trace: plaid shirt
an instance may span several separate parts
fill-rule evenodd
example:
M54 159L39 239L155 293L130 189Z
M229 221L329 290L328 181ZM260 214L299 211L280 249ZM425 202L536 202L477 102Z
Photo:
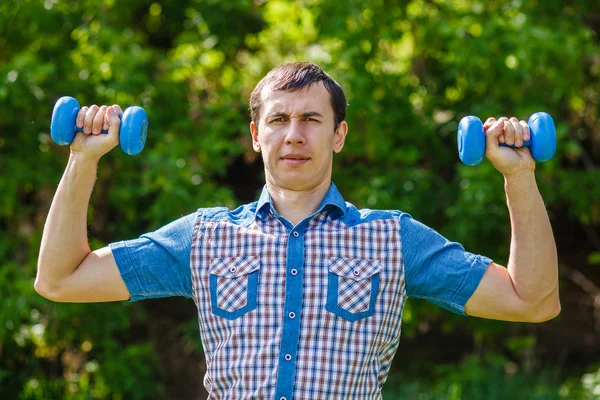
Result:
M132 301L169 296L193 297L197 305L200 329L207 365L204 383L212 399L379 399L400 339L402 312L407 297L423 298L464 316L464 305L477 286L491 259L465 252L460 244L448 241L436 232L399 211L359 210L344 201L333 183L317 212L294 226L276 213L266 188L258 201L232 210L224 208L205 208L134 240L114 243L110 246Z
M193 285L199 312L200 329L207 362L207 372L204 383L212 399L378 399L400 339L402 311L406 295L399 219L389 212L363 213L345 203L334 186L317 212L294 227L276 213L265 190L255 207L236 214L227 209L214 209L200 214L195 227L191 255Z

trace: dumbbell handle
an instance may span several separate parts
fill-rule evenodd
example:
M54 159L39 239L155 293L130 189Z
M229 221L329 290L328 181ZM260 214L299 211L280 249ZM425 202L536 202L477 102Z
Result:
M78 132L82 132L84 131L83 128L75 127L75 131ZM102 131L101 129L101 133L104 134L108 134L108 131L103 129Z
M531 141L529 140L527 141L523 141L522 147L530 147L531 145ZM499 143L499 146L506 147L515 148L517 147L513 144L514 145L509 145L505 143Z

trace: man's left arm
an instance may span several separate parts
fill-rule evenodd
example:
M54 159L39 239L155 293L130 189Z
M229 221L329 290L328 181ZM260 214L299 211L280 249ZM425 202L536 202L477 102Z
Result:
M491 263L472 296L465 305L465 313L472 316L513 321L542 322L553 318L561 312L558 287L558 264L556 247L549 219L535 180L535 163L528 148L500 147L501 142L521 147L523 140L529 140L530 135L526 122L514 119L500 118L499 120L489 119L484 126L486 130L486 156L505 177L505 189L511 224L511 236L510 253L507 267Z

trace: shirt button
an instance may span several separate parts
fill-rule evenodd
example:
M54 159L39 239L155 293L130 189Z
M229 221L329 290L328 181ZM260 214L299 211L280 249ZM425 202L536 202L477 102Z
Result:
M288 315L289 315L289 318L293 319L295 318L295 314L294 312L290 312Z
M296 231L295 231L291 234L293 234L293 236L297 238L298 236L299 238L299 233Z
M278 400L287 400L286 397L280 397L280 399Z
M296 269L292 269L290 272L291 274L295 276L296 274L297 276L297 271Z
M228 270L232 273L235 273L236 272L236 268L234 267L232 267Z
M290 361L292 358L293 357L289 354L286 354L285 356L285 360Z
M354 270L353 273L355 276L358 276L360 272L359 272L358 268L357 270Z

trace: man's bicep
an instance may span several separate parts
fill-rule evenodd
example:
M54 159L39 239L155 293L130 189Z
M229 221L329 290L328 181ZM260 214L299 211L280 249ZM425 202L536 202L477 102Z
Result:
M465 313L470 316L509 321L527 321L526 314L528 309L526 303L520 299L514 287L510 276L507 269L503 266L492 262L487 269L475 291L465 305Z
M56 300L62 302L102 302L127 300L131 297L127 288L122 278L111 249L107 246L98 250L91 252L82 262L75 271L61 282L57 292L61 295Z

